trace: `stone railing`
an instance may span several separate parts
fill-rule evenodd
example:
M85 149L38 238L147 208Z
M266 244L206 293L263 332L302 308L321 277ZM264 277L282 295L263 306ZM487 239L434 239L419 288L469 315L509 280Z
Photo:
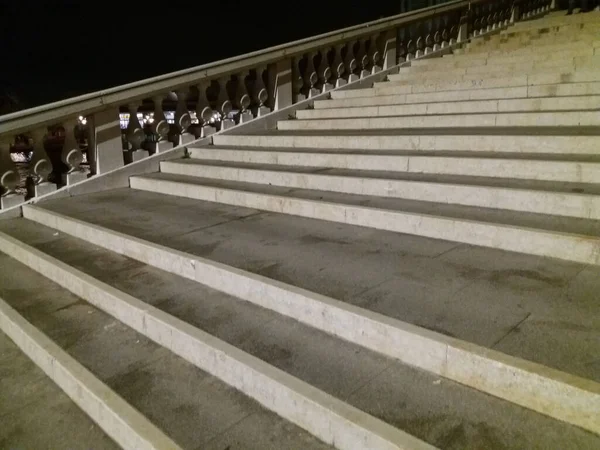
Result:
M91 176L109 171L128 163L253 119L374 73L506 24L514 17L515 9L525 16L549 8L550 1L473 0L452 2L387 18L248 54L6 115L0 117L0 183L3 208L23 202L23 193L15 191L25 176L28 197L38 196L55 190L57 185L71 184ZM17 172L13 160L16 150L29 162ZM81 165L87 158L89 169Z

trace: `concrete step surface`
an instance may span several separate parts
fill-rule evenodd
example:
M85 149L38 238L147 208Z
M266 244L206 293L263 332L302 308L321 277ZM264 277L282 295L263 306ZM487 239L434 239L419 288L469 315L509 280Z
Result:
M561 159L552 158L552 155L541 155L537 158L512 155L502 157L492 154L465 153L454 155L425 155L414 152L352 152L345 150L331 153L325 150L315 151L309 149L287 150L272 148L255 148L245 149L218 147L199 147L190 149L191 158L208 161L273 165L337 169L384 171L404 173L476 176L481 177L494 177L510 179L536 180L595 184L600 178L600 158L593 162L584 158L568 158L568 155L560 155Z
M587 134L581 129L573 130L548 128L543 130L522 128L503 130L500 134L497 129L438 129L433 132L429 129L418 129L363 131L338 130L329 132L321 132L297 130L290 132L279 131L259 134L219 135L214 137L215 145L242 147L304 148L317 149L341 149L369 151L388 151L392 150L422 152L440 151L447 152L476 152L500 154L508 153L519 154L542 154L597 155L599 134L596 129L588 129Z
M464 423L481 423L483 411L487 411L489 426L499 430L490 434L517 436L525 446L544 438L550 443L548 432L558 426L565 435L562 440L575 439L580 445L589 446L597 443L598 438L575 428L477 392L454 383L440 380L425 373L364 350L359 350L340 340L314 331L293 321L224 296L201 294L195 288L193 293L180 294L175 298L156 304L160 310L182 318L192 326L207 329L226 341L269 362L287 373L292 373L331 393L398 426L405 425L437 447L447 444L447 431L441 434L437 427L450 428L457 418ZM96 271L84 262L93 246L69 237L60 237L60 250L53 250L50 242L46 242L44 253L63 261L71 261L73 267L86 273L91 272L102 281L112 284L120 284L112 275L96 275ZM155 285L154 298L157 285L171 294L181 291L181 277L147 267L137 267L138 276L133 280L129 279L124 292L139 296L148 292L148 283L142 274L144 270L150 270ZM468 438L461 438L460 443L464 448L501 448L506 444L502 438L491 438L481 433L474 433ZM414 414L420 417L446 408L454 407L454 421L435 420L436 427L413 425L411 418ZM41 235L54 231L38 227L28 237L22 230L28 226L20 223L18 236L25 243L35 243ZM229 326L227 331L220 325L206 319L206 312L216 309L228 317ZM122 261L123 257L107 251L103 258L110 267ZM399 402L406 404L404 416L398 410ZM419 449L418 441L403 444ZM248 317L255 317L255 324L248 324ZM69 257L65 255L64 247L70 247ZM431 386L438 386L437 392L431 392ZM462 406L456 409L458 398ZM424 444L421 448L433 448ZM522 418L518 421L514 420L515 416Z
M598 248L600 241L596 235L582 238L582 234L594 233L597 221L559 217L553 218L543 215L520 212L511 214L507 211L477 208L463 205L452 205L393 198L378 197L303 189L292 189L261 184L227 181L161 173L151 175L133 177L130 184L133 188L154 192L158 192L200 200L204 200L257 209L373 228L495 248L592 264L600 264ZM564 234L568 230L587 230L586 233ZM554 231L555 223L560 223L560 232ZM525 224L536 224L533 228Z
M411 94L396 94L343 98L314 101L314 110L334 108L381 106L409 104L413 105L421 103L448 102L486 100L505 101L505 105L517 105L522 100L530 98L543 104L553 104L560 103L560 98L554 99L554 97L572 97L585 98L585 96L593 96L600 95L600 82L588 82L584 83L574 83L552 84L533 86L522 86L507 88L489 88L466 90L465 89Z
M445 176L437 174L345 169L332 169L211 161L190 159L178 161L165 161L161 163L161 173L248 183L265 183L275 186L394 198L471 206L600 220L600 186L564 183L546 183L542 181L468 176Z
M97 242L105 248L114 248L120 253L125 255L130 254L137 255L136 258L142 261L153 261L160 265L163 261L166 263L161 265L176 274L182 274L188 271L181 272L171 265L176 261L177 250L171 250L163 245L165 245L194 252L196 247L189 244L193 240L198 241L200 234L214 236L213 230L220 236L218 229L225 227L226 230L232 226L236 229L241 226L249 232L254 233L261 233L261 230L270 233L274 239L275 236L286 237L286 240L292 239L287 245L283 240L279 245L286 248L277 249L270 244L271 240L265 241L261 239L255 239L250 236L251 242L255 242L260 246L266 245L276 252L266 250L260 253L266 258L272 259L275 254L285 254L280 252L292 251L295 255L299 253L293 250L287 248L295 243L298 235L294 232L290 234L291 229L277 222L279 220L295 220L298 225L298 219L288 218L279 215L279 219L271 214L261 218L256 213L251 210L247 211L228 208L232 212L227 212L227 207L222 205L191 201L179 198L173 200L169 197L139 192L128 193L121 191L114 192L120 200L126 202L122 206L122 210L127 216L116 218L118 217L107 218L103 215L94 214L93 207L91 211L84 203L72 202L67 206L68 214L77 216L80 219L74 219L45 210L38 208L31 208L27 210L27 216L39 222L51 223L55 226L59 226L68 233L83 237L93 242ZM185 260L196 260L196 268L204 268L197 273L197 276L192 275L191 278L198 281L204 280L216 288L232 291L251 302L265 305L270 308L274 308L280 310L289 317L297 318L302 317L300 320L313 326L325 326L327 327L336 322L337 316L341 314L339 318L342 322L339 324L343 327L342 323L348 323L343 320L344 308L340 302L340 307L336 307L330 302L334 301L323 298L315 301L327 301L329 305L328 321L324 322L317 319L321 314L314 315L310 314L306 316L302 313L298 314L293 311L295 305L305 311L310 311L310 305L302 303L301 296L313 295L308 292L302 293L290 286L291 292L289 290L286 295L292 293L297 299L292 303L282 309L282 302L274 298L272 302L264 302L265 295L270 296L273 288L270 284L269 279L263 277L261 282L261 276L242 275L239 269L226 275L224 271L233 269L222 266L218 269L221 273L215 273L215 269L214 264L204 258L187 254L181 254L181 258L185 258ZM180 207L191 203L195 207L187 207L181 210L189 211L188 218L180 222L184 229L188 226L195 227L208 220L206 227L209 227L205 231L198 230L193 237L184 231L185 237L183 241L176 237L171 239L171 233L165 231L163 225L155 224L158 228L153 228L154 232L150 232L147 221L139 219L147 214L145 205L149 204L148 200L160 198L166 199L164 205L166 208L174 202ZM302 285L306 281L315 281L319 279L327 280L334 275L329 271L316 277L303 278L304 269L299 271L295 268L290 274L288 281L293 280L295 285ZM158 247L153 247L158 251L162 253L163 257L157 259L148 253L140 252L136 247L153 245L146 241L140 241L139 236L143 236L146 239L161 243ZM119 229L124 223L143 225L136 233L133 227L128 225L129 233L139 237L123 235L109 230L114 228L115 224ZM392 241L384 235L382 242L394 242L396 246L404 242L405 246L408 243L413 249L423 249L434 243L432 241L425 247L416 243L406 242L407 237L403 237ZM238 267L245 267L252 271L264 266L260 264L254 269L252 264L248 266L245 259L235 258L232 260L227 258L227 262L231 262ZM227 220L221 224L218 223L218 219L215 215L214 211L221 211L231 219L231 213L237 214L240 218L235 221ZM232 234L230 229L228 238L233 239L232 243L232 249L242 250L243 248L247 248L247 244L241 244L238 240L237 231ZM344 283L340 284L337 282L333 284L328 283L313 285L319 289L334 290L342 287ZM356 257L352 258L348 258L344 256L345 250L339 254L336 250L331 253L320 254L321 256L346 258L347 262L356 261ZM369 332L370 326L360 327L363 329L362 338L358 340L368 342L372 337ZM219 245L221 251L211 252L209 257L223 261L219 255L226 247ZM344 266L344 262L341 265L329 260L321 262L327 267L334 268ZM313 222L315 226L320 226L322 230L321 235L329 229L321 226L326 224L316 221L306 221L302 222L309 225ZM231 279L232 274L235 278L242 276L246 277L250 276L252 281L250 285L247 283L251 280L247 278L243 281L236 282ZM381 345L373 347L380 351L384 349L393 349L396 347L392 345L379 344ZM572 397L561 402L562 406L555 407L552 411L556 411L565 407L567 403L571 402ZM95 200L96 207L107 201L110 201L109 196L105 195L103 200L96 196L100 203ZM347 227L348 236L352 235L357 236L357 231L356 227ZM331 227L330 232L339 234L344 227L337 226ZM429 371L437 371L434 366L422 366L422 362L419 358L419 365L425 368ZM273 227L273 230L280 230L287 229L288 233L275 233L274 235L269 230ZM279 277L278 272L270 271L264 273L271 277ZM381 264L381 258L374 255L372 261ZM278 298L285 294L282 291L283 286L279 285ZM578 380L575 384L580 387L587 383L582 380ZM324 270L319 265L315 266L311 266L320 273ZM365 238L372 240L374 236L370 238L366 236L360 238L357 243L363 242ZM48 206L52 209L58 207L64 210L64 204L62 208L54 202L56 204ZM385 333L388 339L392 339L393 334L389 331ZM314 245L327 246L329 241L325 241L320 244L315 243ZM306 225L302 225L298 231L302 233L306 229ZM565 373L559 377L566 381L569 378ZM293 265L297 263L303 264L304 258L299 258ZM398 311L394 314L392 310L388 310L387 313L392 312L392 315L405 314ZM103 226L108 226L109 229L97 226L98 219ZM371 276L366 273L363 273L365 281ZM510 359L505 359L501 364L509 364ZM551 376L553 371L545 371L546 376ZM240 290L234 286L240 286L240 282L245 287ZM258 283L262 283L264 287L252 287ZM549 380L543 385L550 386L555 382L550 383ZM349 247L343 247L347 250L352 248L352 244L348 243ZM469 352L476 352L475 348L471 346ZM464 379L465 382L473 381L473 378ZM239 237L245 239L246 234L242 233ZM305 248L307 243L302 243L297 243ZM286 262L281 267L285 272ZM272 225L268 225L272 220L276 220ZM317 257L313 249L310 253ZM538 391L538 401L542 391ZM311 264L310 256L306 263ZM516 375L505 374L511 378ZM407 257L406 251L400 252ZM353 314L357 314L359 310L354 310ZM421 345L416 340L414 345ZM89 221L97 223L95 225L89 223ZM206 247L202 244L198 249ZM354 278L353 282L361 282ZM505 376L498 373L499 378ZM316 228L311 233L317 233ZM405 349L410 353L410 347ZM522 381L526 383L527 376ZM397 250L389 249L393 252L397 252ZM448 253L448 251L440 249L443 252ZM343 271L337 273L342 276ZM255 296L256 291L261 293ZM337 313L332 310L331 308L336 309ZM217 225L212 221L217 220ZM528 398L528 393L523 396ZM165 215L165 221L169 219ZM498 368L498 362L494 363ZM446 364L442 364L440 367L446 366ZM512 362L518 364L517 360ZM86 222L81 222L82 218ZM239 262L244 265L239 266ZM341 331L341 327L336 329ZM489 353L487 357L492 357ZM158 210L163 209L159 206ZM298 274L301 278L297 279ZM379 333L378 336L384 336ZM407 355L399 356L401 358ZM249 219L250 223L246 223ZM214 273L214 277L210 276ZM484 364L482 360L480 364ZM253 221L258 220L258 223Z
M308 448L328 448L312 437L209 374L200 370L140 333L128 327L100 308L102 295L110 295L110 292L96 294L95 306L50 281L44 272L44 266L35 255L30 255L22 248L13 256L26 259L37 271L13 260L9 262L14 279L11 292L4 294L4 301L18 308L23 300L22 293L27 292L31 299L23 313L28 320L115 391L118 395L164 430L183 448L223 448L223 442L243 438L242 445L257 449L271 440L284 448L304 445ZM72 261L83 260L90 262L87 274L94 279L102 272L122 284L131 284L131 276L144 283L136 271L139 265L122 257L111 259L96 247L76 242L65 248L65 236L53 230L20 221L3 221L1 229L17 239L44 250L43 255L51 255L53 249L76 267L81 267ZM180 448L156 443L155 447L131 446L127 448ZM68 275L59 279L68 281Z
M121 448L113 441L57 386L44 373L6 334L0 332L0 372L2 376L0 396L0 419L2 423L0 430L0 441L6 449L30 448L90 448L102 450L116 450ZM13 261L3 254L0 258L3 269L3 289L9 289L5 279L9 273L13 275L12 269Z
M467 128L480 127L565 127L588 126L592 127L600 125L600 114L596 111L561 111L557 112L510 112L479 114L441 114L400 116L345 118L310 120L284 120L277 123L278 130L361 130L366 129L373 130L411 128L442 128L463 127Z
M317 102L322 105L314 109L300 110L296 112L296 119L322 119L352 117L410 116L411 115L444 114L487 113L498 112L517 112L587 110L600 110L600 95L595 96L580 96L558 97L528 99L524 98L505 100L491 100L413 103L409 104L351 107L344 108L340 107L333 107L327 108L328 101Z
M391 81L378 83L372 88L332 91L330 95L332 99L368 97L387 95L410 94L459 90L470 90L475 92L481 89L521 87L581 83L595 83L599 81L600 73L596 71L580 71L564 74L551 72L528 75L517 75L501 77L487 77L483 75L475 79L463 80L433 80L421 83L417 80L408 80L396 82Z

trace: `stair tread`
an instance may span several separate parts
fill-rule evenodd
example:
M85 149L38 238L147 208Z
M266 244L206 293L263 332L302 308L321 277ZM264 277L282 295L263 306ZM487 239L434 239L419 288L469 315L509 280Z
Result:
M417 214L421 214L466 220L500 224L509 226L530 228L562 233L600 237L600 221L585 219L520 212L451 204L445 204L387 197L380 197L303 189L233 181L228 181L190 176L161 173L155 173L138 177L149 179L171 181L194 185L200 185L265 194L306 199L350 205L356 205Z
M190 145L189 148L195 149L210 150L216 152L283 153L301 153L321 155L357 155L380 156L408 156L416 158L445 157L454 159L458 158L473 159L510 160L561 162L573 163L577 162L590 163L600 162L600 154L596 155L565 154L547 153L507 153L460 151L413 150L409 149L401 150L381 150L333 148L321 149L297 147L274 147L266 146L258 147L254 146L214 145L207 146L203 145L196 146Z
M237 162L218 160L205 160L194 158L168 161L172 164L181 164L217 166L235 168L242 168L263 171L288 172L301 174L306 173L318 175L326 175L339 176L357 179L371 178L376 179L410 181L471 186L476 187L481 186L563 193L576 193L584 195L600 195L600 184L576 183L517 179L497 178L478 176L456 175L386 171L365 170L319 167L291 166L287 165Z
M120 448L56 385L0 330L0 373L2 373L2 391L0 395L0 420L2 424L0 431L0 441L4 448L86 448L102 450L115 450ZM0 255L1 273L6 274L12 272L6 267L13 262L5 255ZM3 290L7 287L1 274ZM2 292L2 298L8 297Z
M422 128L412 128L372 130L367 129L363 130L279 130L247 129L230 134L230 136L257 135L271 136L275 135L286 136L380 136L390 136L401 135L418 136L443 135L478 136L487 135L508 137L513 136L600 136L600 127L594 126L562 127L484 127Z
M264 408L254 401L208 373L203 371L29 268L1 253L0 258L10 265L13 289L3 294L4 300L15 307L37 328L46 334L124 399L166 432L183 448L203 448L214 441L226 441L237 436L248 440L247 448L265 448L249 439L258 439L263 443L270 438L282 448L290 447L322 449L329 448L307 433ZM135 288L142 289L147 303L168 302L174 295L183 305L186 291L198 292L199 287L196 283L177 277L177 283L159 285L160 271L25 219L11 219L0 222L0 230L118 289L135 293ZM204 290L201 294L226 302L225 298L217 293ZM27 307L23 309L23 293L27 293ZM195 300L193 295L187 299L187 307Z
M584 265L454 243L275 213L260 213L256 210L141 191L119 190L70 200L66 202L49 202L43 207L75 218L282 281L487 347L492 346L509 329L506 322L522 313L532 312L534 322L547 315L545 326L556 329L553 314L559 314L565 322L582 320L583 307L592 323L599 316L592 312L600 306L590 298L575 309L569 295L585 295L585 289L574 282L577 292L564 289L568 281L583 269ZM547 352L540 349L547 349L546 335L527 332L519 336L530 344L494 348L598 381L598 372L586 365L595 348L570 347L581 336L570 335L566 327L552 337L563 343ZM590 267L587 275L581 276L581 283L597 282L591 275L599 273L600 268ZM450 296L465 303L447 305ZM469 322L470 314L474 314L484 322ZM499 304L490 304L498 295L504 296ZM584 327L593 336L599 329ZM175 209L181 212L174 224L173 216ZM422 302L421 296L430 295L430 301ZM548 309L547 299L552 297L552 308ZM394 303L394 297L401 299L407 303ZM86 198L96 206L91 210ZM481 311L471 302L479 302ZM147 221L151 209L153 220ZM382 302L373 301L381 295ZM377 290L380 283L387 287ZM177 226L179 234L171 232ZM110 215L105 214L110 204Z

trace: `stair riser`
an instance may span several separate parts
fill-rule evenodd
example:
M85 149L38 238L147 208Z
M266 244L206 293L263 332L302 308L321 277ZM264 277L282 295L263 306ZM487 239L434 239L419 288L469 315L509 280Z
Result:
M190 151L192 158L207 160L236 162L241 163L269 164L320 168L324 167L344 169L400 172L491 177L554 181L580 183L597 183L600 179L600 164L592 163L494 159L412 156L405 156L370 154L359 155L355 154L298 153L288 152L264 151L224 150L208 148L192 148Z
M504 54L505 50L510 50L510 53L515 55L527 53L544 52L550 54L554 52L566 51L590 46L597 47L600 40L596 34L592 33L580 33L576 41L566 41L561 37L553 38L518 40L514 40L503 43L496 43L488 47L478 44L474 41L467 44L462 48L455 50L455 54L458 54L471 57L482 57L486 54L495 56Z
M396 450L399 445L417 449L432 450L431 446L353 407L199 329L192 326L140 300L122 292L60 261L9 237L0 234L0 251L4 252L87 301L126 325L191 363L251 397L269 409L328 443L335 443L337 448L351 450L356 449L355 442L364 442L367 447Z
M331 98L335 99L367 97L382 95L411 94L460 90L472 90L498 88L503 88L571 83L581 83L598 82L600 77L599 72L583 71L572 73L562 74L550 73L527 75L521 75L510 77L492 77L486 78L484 77L466 81L444 81L428 83L420 83L416 80L397 83L389 82L378 84L376 88L337 91L331 91Z
M441 58L416 60L412 62L410 68L400 67L400 73L408 72L409 70L424 67L437 67L446 68L450 67L463 68L469 68L481 65L494 65L499 66L505 64L515 64L536 62L565 61L580 57L593 57L595 49L590 46L583 46L575 49L548 53L532 52L528 54L519 55L501 56L465 55L446 55Z
M507 112L521 111L526 112L595 109L600 109L600 96L595 97L576 97L554 98L528 99L475 101L436 103L426 103L390 106L379 106L356 108L343 108L300 110L296 112L297 119L328 119L358 117L401 116L437 114L461 114Z
M100 227L79 221L35 207L28 206L23 209L25 217L102 247L176 274L182 275L178 268L188 268L190 261L195 261L195 269L183 275L213 288L293 318L317 329L402 361L550 416L581 426L586 426L586 418L594 415L585 409L592 394L579 388L584 384L580 379L492 351L365 310L267 278L138 239ZM513 384L514 379L519 379L521 383Z
M310 120L294 120L280 121L277 126L279 130L375 130L417 128L446 128L455 127L459 128L484 127L523 127L594 126L600 125L600 113L595 112L551 112L529 113L475 114L384 117L336 119Z
M519 99L532 98L540 100L539 97L589 96L600 95L600 82L595 83L579 83L516 87L512 88L500 88L465 90L436 92L416 94L405 94L384 96L362 97L320 101L314 103L315 110L334 108L380 106L437 102L446 102L495 99Z
M587 65L576 67L572 65L568 66L563 65L552 68L521 68L520 70L510 67L501 67L497 70L490 70L489 73L477 72L469 73L464 69L452 69L445 71L442 69L418 72L411 72L400 74L396 74L388 76L388 82L375 82L373 86L377 88L393 85L401 85L421 83L439 83L451 81L456 82L462 81L467 82L484 78L487 80L498 78L506 78L511 76L516 73L527 76L544 75L568 74L582 72L589 72L595 69L597 65ZM600 70L595 80L600 81Z
M584 30L593 30L600 25L600 16L594 13L587 17L576 18L578 20L568 20L562 19L549 22L539 23L524 23L516 24L512 27L502 31L496 36L489 37L496 40L498 36L509 37L527 35L533 36L538 35L542 36L557 33L565 33L576 32Z
M466 73L480 70L484 67L492 67L493 69L500 70L504 67L509 67L517 65L524 70L533 65L540 68L557 66L571 64L573 65L598 63L600 57L594 56L594 48L588 48L576 51L548 54L537 54L503 57L474 57L470 59L463 57L448 57L423 60L415 60L408 69L404 67L400 68L400 73L421 72L430 70L459 69L465 69Z
M505 136L499 135L491 136L469 135L450 136L418 135L362 136L358 135L326 136L293 136L219 135L214 137L215 145L246 147L263 147L333 149L340 149L374 151L397 150L430 151L469 151L474 152L566 154L598 155L598 137L591 136Z
M169 181L131 177L131 188L202 200L252 208L256 209L372 228L488 247L534 255L551 257L583 263L600 264L600 240L514 227L400 212L364 207L323 202L204 186L192 185Z
M259 184L268 184L284 187L327 191L361 195L400 198L412 200L510 210L574 217L600 219L600 196L585 196L578 194L558 193L490 187L446 184L386 179L363 178L249 169L192 164L179 164L175 162L161 162L161 171L165 173Z
M455 75L467 75L484 74L489 75L503 72L524 74L539 71L554 71L569 72L579 70L594 70L600 66L600 56L582 56L584 57L566 58L561 60L543 61L527 61L512 63L506 63L496 62L493 57L486 63L475 65L469 65L465 63L441 64L401 68L399 74L393 74L389 76L389 80L398 79L402 79L405 75L413 74L417 76L429 73L446 72L448 76Z
M178 446L149 421L48 337L30 323L0 298L0 330L8 336L27 356L109 436L122 448L128 450L178 450ZM0 243L0 248L6 253L8 248L13 249L10 237L8 241ZM5 236L0 236L0 240L4 241Z

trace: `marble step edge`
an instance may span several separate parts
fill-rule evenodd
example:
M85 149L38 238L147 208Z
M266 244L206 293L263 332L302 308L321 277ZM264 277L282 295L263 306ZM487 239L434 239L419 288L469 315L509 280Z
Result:
M478 176L496 178L509 178L505 172L510 172L510 178L526 180L551 181L581 183L597 183L600 179L600 162L593 162L574 160L560 160L513 158L497 158L481 157L476 154L465 156L411 154L401 155L393 155L369 152L353 153L318 151L307 150L300 152L256 148L248 149L225 148L213 146L209 147L189 147L190 157L194 159L221 162L252 164L260 164L268 166L294 166L310 168L330 168L339 169L384 171L430 175L445 175ZM483 174L471 168L476 165L487 166ZM534 178L529 174L534 171L542 175ZM469 170L461 170L466 164ZM433 168L427 166L431 163L435 164ZM498 172L499 166L505 171ZM521 173L515 170L521 168Z
M207 185L179 180L167 180L149 176L135 176L130 178L131 188L152 192L255 209L371 228L463 243L533 255L549 257L588 264L600 265L600 237L554 232L521 226L517 226L437 215L356 205L337 202L304 199L286 195L247 191L242 189Z
M527 75L479 77L474 79L449 81L445 80L423 80L384 81L375 83L374 87L349 90L331 91L330 99L339 99L363 97L371 97L404 94L415 94L458 91L479 91L484 89L525 87L530 88L542 88L546 86L554 86L558 88L574 84L589 83L596 83L600 81L600 73L592 71L582 71L560 74L548 72Z
M300 321L307 325L361 346L527 408L600 434L600 427L593 422L594 411L600 403L600 384L535 363L511 356L435 332L294 286L256 274L86 222L36 206L28 205L23 208L24 217L117 253L206 285L212 288Z
M437 114L425 115L336 118L318 119L307 119L281 120L277 122L277 130L285 131L302 130L326 131L341 130L377 130L415 128L441 128L520 127L571 127L586 126L595 127L600 125L600 113L596 111L586 110L582 111L536 112L514 112L472 113Z
M438 151L459 151L503 153L532 153L597 155L600 136L559 136L541 135L537 136L517 135L468 135L421 135L415 133L411 135L378 134L370 135L320 135L284 134L262 135L240 134L218 135L213 138L213 144L240 148L249 147L324 149L353 149L378 151L383 150Z
M501 56L491 56L487 57L481 56L474 56L468 57L464 55L459 55L452 58L448 57L425 59L420 59L412 61L410 66L406 68L401 68L400 72L403 73L418 68L434 70L439 70L447 68L462 69L489 67L499 68L511 65L531 64L540 67L546 67L551 68L555 66L568 65L593 64L600 60L600 56L594 54L595 49L591 46L575 53L572 51L562 51L558 53L553 52L549 54L538 53L521 55Z
M110 437L122 448L128 450L176 450L181 449L175 443L144 416L96 377L58 345L30 323L0 297L0 328L20 349L28 357L84 412Z
M364 172L360 170L355 171L355 176L305 172L295 172L290 170L259 167L239 167L198 162L175 161L162 161L160 167L162 173L200 178L256 184L264 184L293 189L305 189L346 194L429 202L534 213L585 219L600 220L600 195L583 194L560 191L553 191L518 188L505 185L497 186L452 183L418 180L405 180L389 178L377 178L359 175Z
M389 105L327 107L327 101L322 101L324 106L319 106L312 109L296 110L296 119L346 118L355 117L402 116L440 114L498 113L517 112L546 112L596 110L600 110L600 95L595 96L572 96L541 98L512 98L476 100L464 100L393 104Z
M165 348L259 402L263 406L304 429L326 443L342 450L355 450L359 442L362 448L376 448L384 450L410 449L429 450L436 448L411 435L384 422L247 353L201 330L109 285L98 280L63 262L3 233L0 233L0 250L60 285Z
M343 98L318 100L314 102L314 109L319 110L333 108L342 108L401 105L415 105L433 103L444 103L485 101L514 102L520 100L538 100L542 102L560 101L561 98L568 97L577 98L600 95L600 82L549 84L548 85L489 88L470 90L464 89L415 93L406 93Z

